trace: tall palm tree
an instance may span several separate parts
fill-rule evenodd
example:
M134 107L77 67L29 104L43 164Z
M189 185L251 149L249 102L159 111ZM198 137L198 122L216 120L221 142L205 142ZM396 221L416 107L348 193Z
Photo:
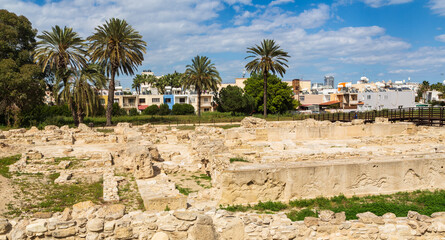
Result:
M99 65L92 64L79 71L73 74L71 81L72 86L71 89L73 98L75 105L75 109L72 109L72 111L77 111L78 121L79 123L83 123L84 116L92 115L99 108L100 104L100 99L98 93L99 90L105 88L107 80Z
M143 54L146 52L146 42L142 40L142 36L129 25L126 21L115 18L112 18L104 24L95 28L94 34L87 39L91 42L89 50L92 62L97 62L104 67L108 76L110 76L107 110L106 109L107 124L108 126L112 124L111 120L112 106L114 101L115 81L115 76L121 73L133 75L138 65L141 65L144 58Z
M69 94L68 87L68 80L70 73L68 72L72 70L74 71L79 69L86 65L85 53L86 54L84 41L72 28L64 27L63 29L56 25L56 26L52 28L51 32L43 31L42 35L36 36L40 40L37 45L34 55L34 61L42 66L42 71L53 71L55 75L57 87L62 81L64 88L61 94L65 102L72 108L74 107L72 99ZM72 111L73 120L76 125L78 124L77 119L76 112Z
M264 117L267 117L267 76L270 71L274 74L278 73L282 76L286 73L285 67L288 67L287 63L290 56L277 45L274 40L266 39L262 39L261 46L257 45L254 47L247 48L247 53L252 55L247 56L245 59L254 58L253 60L247 63L245 67L247 71L258 73L262 73L264 78L263 91L264 91L263 100L264 101L263 105Z
M133 79L132 88L136 90L140 95L141 93L141 85L149 83L149 76L147 75L143 75L137 74ZM153 75L152 77L154 77Z
M197 92L198 98L198 116L201 116L201 97L202 91L207 90L217 91L218 85L221 84L222 80L215 66L208 57L199 55L192 59L192 64L186 66L186 70L183 76L183 86L187 88L193 85Z

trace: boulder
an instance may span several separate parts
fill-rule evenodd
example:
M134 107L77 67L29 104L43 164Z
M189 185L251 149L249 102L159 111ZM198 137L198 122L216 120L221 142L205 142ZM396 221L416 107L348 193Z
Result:
M260 118L250 117L245 117L241 122L241 127L248 128L262 128L266 127L266 120Z
M86 226L88 231L95 232L101 232L104 228L104 221L103 219L95 218L90 220L89 220Z
M169 236L165 233L163 232L159 232L155 233L151 239L152 240L169 240Z
M101 208L97 211L96 216L100 218L103 218L108 221L122 218L125 213L125 209L126 209L125 205L119 204L114 204L110 205L107 205Z

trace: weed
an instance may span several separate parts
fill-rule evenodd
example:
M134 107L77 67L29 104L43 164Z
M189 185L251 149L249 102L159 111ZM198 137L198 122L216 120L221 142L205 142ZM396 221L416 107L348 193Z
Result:
M167 204L164 210L165 211L170 211L170 209L168 205L169 204Z
M11 165L18 161L20 159L21 155L16 155L7 157L3 158L0 158L0 175L7 178L11 178L11 174L9 171L9 165Z
M249 162L249 161L242 158L230 158L230 163L237 162Z
M182 194L187 196L192 192L190 188L183 188L179 185L175 184L176 189Z
M96 130L97 132L108 133L114 133L114 129L110 129L104 128L105 129L97 128Z
M304 220L305 217L316 217L318 216L317 212L315 212L307 208L305 208L303 209L298 211L294 210L286 214L289 219L293 221L300 221Z

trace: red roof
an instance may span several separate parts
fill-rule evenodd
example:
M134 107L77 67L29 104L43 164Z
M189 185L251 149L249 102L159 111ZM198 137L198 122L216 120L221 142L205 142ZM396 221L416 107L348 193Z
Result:
M147 105L139 105L138 108L138 110L143 110L149 106Z
M327 101L329 102L320 103L319 105L325 106L330 105L336 104L341 102L339 101Z

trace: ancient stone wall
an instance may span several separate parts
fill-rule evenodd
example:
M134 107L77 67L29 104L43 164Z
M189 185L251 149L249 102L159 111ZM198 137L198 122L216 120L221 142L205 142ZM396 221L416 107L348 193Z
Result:
M445 233L445 213L434 213L430 217L413 212L409 212L407 217L396 218L394 214L388 213L380 217L368 212L357 215L358 219L346 221L344 212L336 213L329 211L321 211L318 218L306 217L304 221L291 222L284 213L276 214L233 213L222 210L210 209L206 211L201 210L177 211L167 211L155 213L138 211L125 213L125 206L120 204L103 206L95 205L91 202L84 202L73 205L72 209L68 208L62 213L36 213L33 218L19 219L0 219L0 240L50 239L86 239L90 240L109 239L170 240L183 239L198 240L229 239L233 240L252 239L412 239L441 239Z
M320 196L328 197L343 194L347 196L358 195L380 194L423 189L445 189L444 179L445 173L445 160L444 156L432 158L426 155L410 159L398 158L390 160L358 160L311 162L268 164L254 164L242 166L226 170L219 176L220 186L222 193L220 204L233 204L254 203L260 201L287 201L291 199L306 198L314 198Z

